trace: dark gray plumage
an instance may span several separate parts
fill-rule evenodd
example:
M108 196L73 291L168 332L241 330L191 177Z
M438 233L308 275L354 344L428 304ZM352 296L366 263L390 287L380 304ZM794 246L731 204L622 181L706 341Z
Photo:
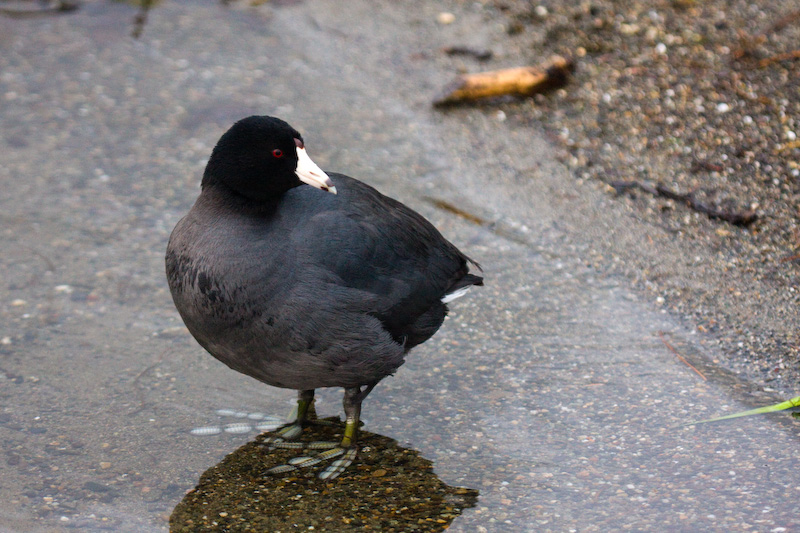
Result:
M167 277L174 302L190 332L209 353L230 367L270 385L300 390L298 420L279 433L283 438L294 438L304 424L316 387L344 387L348 428L339 449L354 449L360 403L380 380L396 371L408 350L430 338L442 324L448 309L443 300L483 281L468 271L471 261L419 214L361 182L340 174L325 175L306 155L301 134L277 118L256 116L241 120L222 136L206 167L199 199L172 232L166 255ZM335 477L350 463L346 462L324 476Z

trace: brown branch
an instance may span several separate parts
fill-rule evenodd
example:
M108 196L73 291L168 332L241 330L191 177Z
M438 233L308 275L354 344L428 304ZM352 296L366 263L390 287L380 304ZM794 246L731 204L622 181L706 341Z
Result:
M666 198L685 203L690 208L698 212L705 214L711 218L725 221L738 226L747 227L756 221L758 217L757 213L751 210L739 211L727 211L705 203L695 198L694 193L679 193L671 190L662 184L658 184L654 187L648 184L635 181L615 181L610 183L617 193L621 194L633 189L639 189L652 195Z
M507 95L530 95L547 91L565 85L574 66L571 60L560 56L553 56L548 62L538 66L513 68L472 74L467 74L457 77L452 83L448 85L434 101L434 106L442 107L492 97Z

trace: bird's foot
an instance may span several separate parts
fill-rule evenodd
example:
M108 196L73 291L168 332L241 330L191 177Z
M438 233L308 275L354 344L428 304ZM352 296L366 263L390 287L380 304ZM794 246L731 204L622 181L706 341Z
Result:
M273 431L261 444L269 449L278 448L302 448L302 443L297 443L289 442L299 437L303 429L303 423L295 421L280 427Z
M294 423L279 429L263 442L270 449L281 448L313 450L323 450L313 455L306 455L290 459L287 463L268 469L267 474L281 474L305 467L309 467L328 460L335 459L332 463L321 471L317 476L323 480L332 480L344 472L346 468L352 464L358 454L357 436L360 419L361 402L375 385L375 383L360 387L346 388L343 403L346 417L344 430L340 443L328 442L313 442L307 445L287 441L297 437L304 426L310 424L317 425L338 426L340 422L336 419L319 420L309 415L313 406L313 392L303 391L299 394L297 419ZM331 431L324 431L316 434L330 435Z
M338 420L317 419L307 420L301 422L297 421L286 424L271 432L269 436L261 444L270 450L275 448L288 449L299 449L311 447L299 442L292 442L300 436L304 427L313 425L328 426L334 427L340 425ZM333 443L335 447L338 443ZM318 444L327 444L325 443L315 443Z
M358 450L358 446L342 447L339 443L319 441L310 443L302 447L309 450L324 450L314 455L300 456L290 459L287 464L277 466L268 470L267 473L272 475L281 474L303 468L312 466L331 459L339 457L317 475L321 480L330 480L334 479L344 472L346 468L352 464L357 454Z

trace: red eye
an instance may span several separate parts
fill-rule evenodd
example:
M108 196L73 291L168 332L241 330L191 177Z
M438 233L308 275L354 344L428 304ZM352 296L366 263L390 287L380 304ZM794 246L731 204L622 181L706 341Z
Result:
M272 152L272 155L276 158L282 158L284 154L282 150L278 149L274 149Z

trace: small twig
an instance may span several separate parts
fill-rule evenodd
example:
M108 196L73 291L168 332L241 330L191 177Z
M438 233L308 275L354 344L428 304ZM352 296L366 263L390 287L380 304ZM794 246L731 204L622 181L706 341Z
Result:
M81 7L80 1L66 0L37 2L37 5L28 8L14 9L0 7L0 15L10 18L34 18L34 17L68 13L75 11Z
M657 196L658 192L652 187L644 183L636 181L615 180L608 183L615 191L618 196L634 189L639 189L643 191Z
M478 216L468 212L446 201L431 197L426 197L424 198L438 208L456 215L477 225L486 225L488 222L484 219Z
M492 51L484 49L476 49L464 46L451 46L443 49L443 52L452 56L454 55L471 56L480 61L486 61L492 58L493 54Z
M148 15L151 8L154 4L156 0L141 0L140 10L138 12L134 17L132 33L131 34L133 38L138 39L142 34L148 19Z
M689 172L696 173L703 171L716 172L721 172L724 168L721 164L706 160L696 160L692 165Z
M734 59L740 59L751 54L754 47L759 44L765 42L770 34L778 32L782 30L800 17L800 9L789 13L781 17L769 27L758 35L750 36L741 30L739 34L740 47L733 52ZM765 66L775 61L782 61L783 59L778 59L772 60L768 58L759 62L760 67Z
M676 356L686 365L690 368L696 373L705 381L707 381L707 377L699 370L690 363L682 356L678 353L676 349L665 339L663 332L657 332L663 344Z
M47 256L41 252L29 246L25 245L20 245L29 251L33 255L41 259L45 263L47 271L54 272L56 271L56 266L54 262Z
M748 226L754 222L757 218L757 214L750 210L741 212L725 211L709 205L696 199L693 193L683 194L675 193L660 185L656 188L662 196L685 202L688 206L696 211L703 213L712 218L722 220L738 226Z
M762 34L766 35L770 33L774 33L782 30L786 27L792 23L797 19L800 19L800 10L796 10L789 13L780 18Z
M758 66L761 68L765 67L773 63L796 59L800 59L800 49L789 52L779 54L762 59L759 61Z
M705 203L695 198L694 193L680 193L673 191L662 184L658 184L654 187L647 184L635 181L613 181L608 184L615 189L618 195L636 188L653 195L666 198L685 203L689 207L694 210L705 214L711 218L722 220L738 226L747 227L756 221L758 216L754 211L748 210L739 212L723 210Z
M140 384L140 379L160 364L161 364L165 356L172 348L165 348L159 355L156 361L149 365L135 376L132 382L137 398L139 401L139 407L128 413L128 416L133 416L144 410L148 406Z

